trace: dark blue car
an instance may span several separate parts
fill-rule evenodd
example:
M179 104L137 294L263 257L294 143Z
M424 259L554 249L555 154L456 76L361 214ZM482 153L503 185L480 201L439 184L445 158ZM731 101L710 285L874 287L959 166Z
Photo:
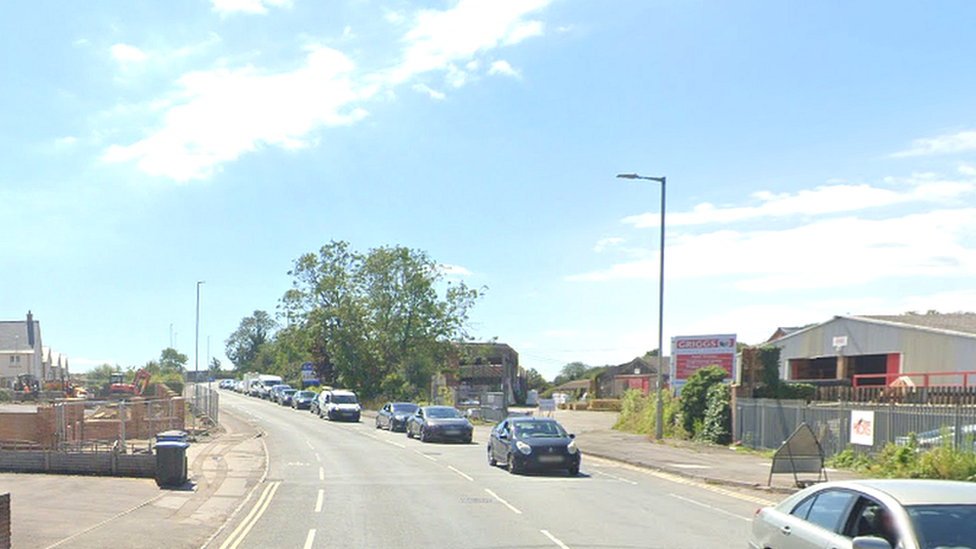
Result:
M493 467L503 462L512 474L527 471L564 470L574 477L580 472L581 454L575 443L575 435L570 434L555 420L547 418L525 417L515 417L504 420L495 426L491 433L487 449L489 465Z

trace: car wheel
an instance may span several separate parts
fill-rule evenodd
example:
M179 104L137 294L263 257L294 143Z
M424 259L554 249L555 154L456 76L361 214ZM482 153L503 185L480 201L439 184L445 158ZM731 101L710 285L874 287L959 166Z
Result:
M375 429L381 429L381 427L378 417L375 422Z
M419 439L420 437L421 442L429 442L429 440L426 428L422 426L421 425Z
M497 461L494 457L494 456L491 448L489 444L488 451L488 462L489 466L493 467L497 466Z
M472 435L470 435L466 437L461 441L465 444L471 444L472 442Z
M413 435L409 426L407 426L406 430L405 428L405 433L407 437L408 438L412 439L413 437Z
M507 461L506 465L508 470L510 474L518 474L518 469L515 463L514 457L510 451L507 455Z
M570 476L578 476L580 472L580 466L579 464L575 464L568 469L568 472Z

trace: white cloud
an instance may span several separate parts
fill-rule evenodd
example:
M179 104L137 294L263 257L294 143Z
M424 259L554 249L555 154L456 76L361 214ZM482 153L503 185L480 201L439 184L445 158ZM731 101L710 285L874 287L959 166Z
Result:
M77 142L77 138L70 136L55 139L55 147L59 149L69 148Z
M136 47L120 43L112 46L110 49L111 54L114 59L122 63L129 63L127 62L137 63L146 60L147 56L146 54Z
M498 75L498 74L510 76L518 78L519 74L504 60L500 60L492 63L492 64L488 72L489 75Z
M963 152L976 151L976 131L962 131L957 133L944 135L933 138L914 139L912 148L892 154L891 157L909 157L959 153Z
M268 11L267 7L291 7L291 0L211 0L214 10L222 15L227 15L235 12L239 12L251 14L266 14Z
M720 208L708 203L699 204L690 212L670 213L666 220L667 227L694 225L709 223L726 223L762 217L781 217L799 215L816 215L849 212L903 203L923 201L940 201L971 193L976 189L975 181L942 181L932 174L917 174L901 181L890 177L886 182L907 187L906 191L862 185L826 185L792 194L775 194L764 191L756 192L751 196L762 203L757 206ZM622 221L638 228L659 226L660 212L653 212L627 217Z
M968 164L962 164L958 166L958 172L961 174L971 176L976 176L976 167Z
M446 96L444 93L434 90L427 86L423 84L417 84L413 86L413 90L423 93L428 94L431 98L440 100L445 98Z
M525 16L546 7L552 0L461 0L454 8L443 11L425 10L418 13L416 26L403 37L406 44L402 61L388 76L393 83L405 81L412 76L433 70L446 70L456 62L469 60L478 54L503 45L512 45L532 36L541 35L541 24L536 21L526 20Z
M468 276L474 274L467 269L463 267L454 265L442 264L440 267L440 272L446 275L464 276Z
M402 13L389 10L384 12L384 19L388 22L396 24L401 22L405 19Z
M295 148L309 132L317 127L349 124L365 117L366 112L351 105L372 93L372 88L356 89L348 76L354 66L342 53L328 48L313 47L303 66L291 72L268 74L249 66L235 70L223 69L190 73L177 80L182 91L174 96L164 115L162 127L148 137L128 146L113 145L104 152L103 160L107 162L136 161L138 168L149 174L169 177L178 181L208 177L220 163L235 159L243 152L252 151L264 144Z
M598 253L609 247L616 246L623 243L625 239L618 237L610 237L598 240L595 246L594 251Z
M735 289L755 292L852 286L885 279L916 276L929 277L963 277L976 275L976 247L971 240L971 228L976 225L976 208L940 210L900 217L867 220L850 217L820 221L788 230L743 232L724 230L698 235L671 235L666 251L666 279L715 277ZM602 281L618 279L653 279L658 276L656 257L616 264L605 270L570 276L567 280L586 281ZM775 262L748 259L768 257L775 253Z

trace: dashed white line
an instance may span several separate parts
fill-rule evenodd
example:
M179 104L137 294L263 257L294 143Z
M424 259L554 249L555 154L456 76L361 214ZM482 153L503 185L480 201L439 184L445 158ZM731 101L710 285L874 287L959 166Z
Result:
M546 530L539 530L543 534L559 547L561 549L570 549L569 547Z
M473 482L474 480L473 478L452 466L448 464L447 468L453 471L462 477L468 480Z
M436 462L438 461L437 459L430 456L419 451L415 451L415 453L429 460Z
M503 499L491 490L486 488L485 491L494 498L501 503L507 507L512 511L517 514L522 514L522 512Z
M736 518L749 522L750 519L734 513L688 498L675 494L669 493L670 496L683 501L714 511Z
M319 469L319 479L320 481L324 481L324 469L325 468L321 467Z
M599 471L594 471L594 473L611 478L615 480L627 483L632 485L636 485L639 483L627 479Z
M315 453L315 457L318 462L320 462L322 461L321 456L317 453Z
M314 540L316 533L316 529L310 529L307 536L304 546L304 549L311 549L313 545Z
M314 446L309 439L305 439L305 441L309 448L314 450Z
M318 492L317 499L315 507L315 512L319 514L322 510L324 497L324 490L319 488Z
M380 439L387 443L400 448L406 448L406 446L402 444L393 441Z

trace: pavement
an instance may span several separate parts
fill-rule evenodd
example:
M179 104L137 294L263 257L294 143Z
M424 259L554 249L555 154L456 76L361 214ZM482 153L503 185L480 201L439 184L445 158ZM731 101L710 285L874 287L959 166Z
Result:
M268 465L267 451L259 429L225 411L221 431L200 439L188 448L189 482L180 489L159 489L153 480L45 475L0 474L0 493L11 492L13 544L17 548L50 549L60 546L95 549L106 546L106 541L124 539L126 547L178 547L195 548L218 547L232 518L241 513L265 479ZM770 458L763 454L736 448L675 441L655 442L646 436L612 430L618 413L558 410L552 416L574 434L584 457L590 456L710 483L783 494L798 490L792 474L776 474L769 483ZM829 480L859 478L850 472L828 470ZM477 437L485 441L490 426L478 426ZM372 422L376 414L364 410L363 422ZM805 474L800 480L816 480L816 475Z

